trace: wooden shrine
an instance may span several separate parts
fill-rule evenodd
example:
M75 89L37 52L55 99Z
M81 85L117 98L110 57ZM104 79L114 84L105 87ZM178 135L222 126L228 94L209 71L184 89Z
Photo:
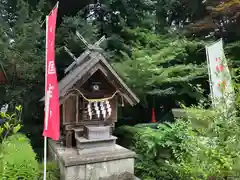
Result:
M138 99L135 95L127 86L114 70L112 66L108 62L103 55L99 46L105 39L104 37L93 45L89 45L77 31L77 35L83 42L87 46L87 50L84 52L77 58L65 47L65 49L74 60L74 61L65 71L66 75L59 83L60 108L61 126L65 147L73 147L78 146L78 138L85 137L102 136L106 138L106 131L111 138L111 133L117 120L117 110L118 104L123 104L126 102L133 106L140 101ZM99 127L97 131L95 130L98 135L94 135L94 128ZM109 129L105 127L111 127Z
M110 65L101 52L104 51L98 46L106 39L103 37L93 45L89 45L81 35L77 32L76 34L88 48L77 58L65 47L65 49L74 61L69 67L65 69L65 77L59 83L59 90L61 121L61 139L63 139L63 143L55 142L50 139L48 141L49 158L57 160L58 164L60 168L61 180L85 180L90 179L99 180L103 178L106 180L112 180L114 175L120 178L118 179L124 180L124 174L130 174L134 180L134 159L137 155L132 151L127 149L116 144L116 137L111 134L117 120L117 109L119 104L127 103L133 106L140 101L127 86ZM45 100L43 96L42 101Z

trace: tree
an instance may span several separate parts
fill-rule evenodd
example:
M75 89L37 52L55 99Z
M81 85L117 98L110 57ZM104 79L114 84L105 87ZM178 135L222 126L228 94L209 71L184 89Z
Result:
M11 4L6 4L5 2L9 3L14 1L1 1L1 7L0 12L2 13L0 17L1 26L0 29L0 47L1 49L0 58L5 69L9 80L8 84L2 87L5 93L1 95L1 103L6 102L10 104L13 108L17 104L21 104L23 107L23 111L22 115L23 119L23 126L22 130L32 138L36 137L41 138L42 122L41 114L42 108L39 100L44 93L44 88L45 50L45 34L41 27L43 14L41 10L44 5L44 1L40 1L36 6L31 6L26 2L21 0ZM36 142L40 145L38 140L33 141L33 146L36 147ZM14 14L9 10L14 9Z
M194 89L191 84L196 84L201 81L202 78L207 78L206 65L204 61L201 60L205 58L199 55L198 59L192 55L197 52L202 46L202 42L192 41L188 41L187 39L174 37L156 35L148 31L140 29L129 29L125 31L128 35L132 48L132 54L128 55L123 52L123 60L113 63L118 72L123 76L130 86L132 86L139 95L143 97L147 95L152 95L162 97L168 97L169 100L180 100L183 95L186 95L194 99L198 99L200 96Z
M30 11L28 4L23 1L18 1L18 4L16 4L16 14L11 17L11 13L7 14L8 18L1 18L1 23L2 25L0 29L1 34L0 37L0 45L2 52L0 55L7 72L9 83L6 89L6 96L5 101L10 101L14 103L23 100L22 98L27 95L29 97L29 93L33 87L32 85L38 84L42 79L38 77L42 74L44 67L44 49L41 47L44 47L44 34L40 27L41 23L41 12L39 8L40 4L36 8L35 10ZM3 11L5 11L4 8L6 6L3 6ZM26 101L22 102L27 105ZM12 93L10 95L10 88Z
M173 99L169 108L173 107L175 102L183 98L189 97L189 92L194 90L191 84L207 84L201 83L202 79L207 79L206 69L203 65L205 62L204 51L199 51L199 50L203 43L195 41L191 42L184 38L180 38L174 35L171 37L162 35L162 36L155 34L154 30L148 29L146 25L141 28L131 29L131 25L124 22L119 30L113 30L117 27L111 25L111 21L106 21L110 23L108 24L112 30L107 31L108 40L104 49L109 60L123 77L124 77L128 84L134 88L143 99L142 105L147 105L146 98L158 97L165 98L169 95L170 99ZM84 49L80 40L76 37L75 32L77 29L91 43L101 36L99 25L96 21L101 21L98 19L92 19L92 21L88 21L88 20L81 11L74 17L66 17L63 22L58 31L58 36L57 41L61 50L65 44L77 57ZM61 51L58 57L64 57L64 61L58 61L62 64L58 66L64 68L73 61L65 52ZM199 98L200 93L191 93L188 103L190 104ZM111 8L110 9L111 15L118 11L118 7L113 6L113 0L111 5L103 4ZM123 15L124 9L118 13L120 19ZM124 8L128 8L131 4ZM144 71L140 71L140 69L144 69ZM115 7L115 10L111 10Z
M77 31L85 38L88 43L90 43L94 44L100 37L100 33L97 25L95 25L91 23L84 19L82 15L83 11L79 11L76 16L70 17L64 16L63 20L57 30L56 39L56 63L58 71L58 79L60 80L64 75L64 69L74 61L64 49L64 46L71 50L71 51L77 58L86 48L84 44L83 44L81 40L77 37L76 32Z
M238 0L226 0L221 2L217 1L205 1L206 6L206 10L208 11L202 19L190 25L187 29L188 29L190 34L194 34L200 36L204 36L208 35L210 37L223 37L227 38L228 41L233 41L237 39L239 39L240 35L239 33L240 31L239 27L240 21L240 15L239 11L240 7L240 1Z

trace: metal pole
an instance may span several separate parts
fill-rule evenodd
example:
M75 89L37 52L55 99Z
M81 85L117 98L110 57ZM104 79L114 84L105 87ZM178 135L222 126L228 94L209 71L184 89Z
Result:
M47 162L47 138L45 135L44 140L44 176L43 180L46 180L46 172L47 166L46 168Z
M44 126L45 131L48 130L48 125L49 111L49 107L50 93L48 89L47 88L47 75L48 71L47 56L47 52L48 46L47 48L48 42L48 18L50 14L51 14L53 10L52 10L46 18L46 43L45 66L45 97L46 95L45 104L45 123L44 121L45 128ZM46 180L47 174L47 136L44 136L44 175L43 180ZM58 8L59 4L59 1L57 1L56 5L52 8ZM43 25L42 23L41 27Z
M49 97L47 87L47 69L48 71L47 66L47 50L48 46L47 48L48 40L48 16L46 16L46 44L45 61L45 117L44 121L45 125L44 129L47 130L48 126L48 117L49 101ZM44 175L43 180L46 180L46 172L47 156L47 138L48 137L44 136Z
M57 9L59 5L59 1L57 1L57 2L53 8L52 9L53 9L57 7ZM41 28L43 25L47 20L45 18L44 20L41 24ZM52 10L51 11L48 15L49 16L52 12Z
M44 127L46 131L48 128L48 118L49 112L48 114L49 110L49 92L48 90L46 94L46 98L45 113L45 127ZM43 180L46 180L46 174L47 166L46 168L47 162L47 138L45 135L44 140L44 176Z
M208 48L208 46L205 46L206 55L207 63L208 72L209 80L210 90L210 94L212 102L212 107L215 107L215 102L213 94L212 80L211 73L212 75L211 71L209 59Z

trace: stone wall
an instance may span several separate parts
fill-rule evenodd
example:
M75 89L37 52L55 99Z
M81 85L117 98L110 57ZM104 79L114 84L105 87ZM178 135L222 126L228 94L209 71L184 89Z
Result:
M109 148L109 150L103 150L97 149L88 153L79 154L78 149L60 147L59 145L54 142L50 140L48 146L49 154L49 158L53 160L57 160L60 170L61 176L61 180L121 180L130 180L134 179L134 158L137 156L134 152L122 147L118 145L113 149Z
M60 167L61 175L62 180L112 180L116 179L121 180L129 180L134 179L134 159L120 159L122 160L117 160L98 163L88 164L84 165L67 167L63 167L63 163ZM131 177L130 179L128 178Z

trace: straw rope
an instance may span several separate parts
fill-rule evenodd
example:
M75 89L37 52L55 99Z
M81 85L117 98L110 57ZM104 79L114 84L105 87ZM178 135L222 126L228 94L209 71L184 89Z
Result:
M73 89L69 89L66 93L66 94L72 92L70 91L75 91L79 93L83 98L85 100L89 102L100 102L110 100L114 98L116 94L119 94L117 93L121 94L120 91L116 90L118 91L115 91L110 97L95 99L90 99L85 96L84 95L81 91L75 88Z

